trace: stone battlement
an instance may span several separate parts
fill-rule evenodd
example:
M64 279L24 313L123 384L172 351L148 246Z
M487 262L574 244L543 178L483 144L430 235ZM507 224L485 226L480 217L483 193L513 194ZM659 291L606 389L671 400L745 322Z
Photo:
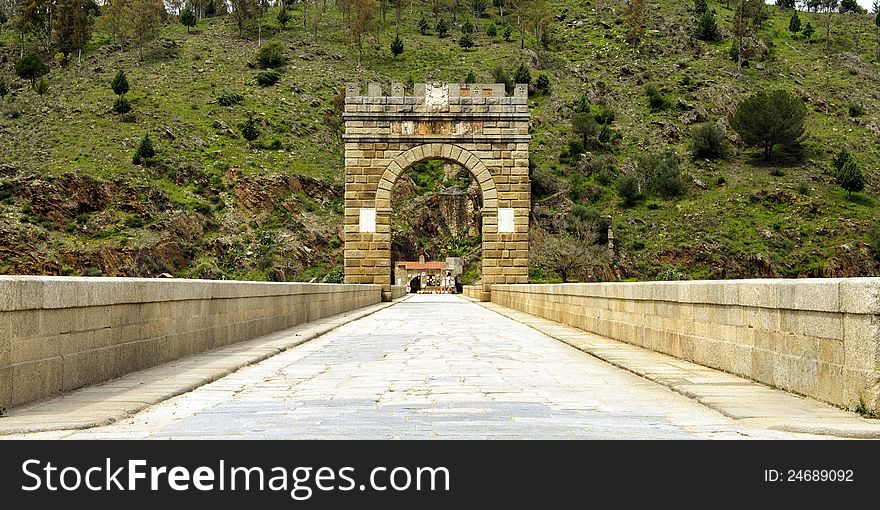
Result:
M482 99L497 103L499 99L508 99L508 102L516 104L527 104L528 92L528 84L516 84L513 95L508 97L504 84L431 83L415 83L410 91L403 83L391 83L390 90L384 89L381 83L368 83L366 95L361 85L357 83L347 83L345 87L346 95L346 103L358 103L371 102L377 99L404 98L410 99L412 104L423 102L428 102L433 98L445 97L451 100L455 99L468 101ZM390 92L385 95L384 90Z

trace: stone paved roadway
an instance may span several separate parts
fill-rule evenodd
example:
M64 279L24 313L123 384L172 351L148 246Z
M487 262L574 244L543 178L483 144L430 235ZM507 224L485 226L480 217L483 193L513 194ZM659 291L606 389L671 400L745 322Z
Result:
M419 295L339 328L324 336L149 409L114 425L78 432L54 433L55 437L90 438L310 438L490 438L644 438L659 439L759 437L764 438L802 437L792 434L746 428L712 410L656 384L605 363L460 297Z

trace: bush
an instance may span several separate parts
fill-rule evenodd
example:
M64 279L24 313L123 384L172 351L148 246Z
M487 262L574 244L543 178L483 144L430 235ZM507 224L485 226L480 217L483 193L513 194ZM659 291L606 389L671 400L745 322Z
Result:
M654 176L652 189L662 196L667 198L680 196L684 194L686 190L679 168L679 159L675 154L671 152L664 157L658 160L653 172Z
M835 171L835 175L840 172L846 163L852 159L851 155L845 148L836 155L832 163Z
M494 83L500 83L505 84L505 87L508 93L512 93L514 84L504 68L500 65L496 65L491 72Z
M542 73L538 77L535 84L536 90L541 94L546 95L550 93L550 80L547 75Z
M864 106L854 103L850 103L848 106L848 110L849 116L854 118L862 116L866 114L866 110Z
M472 48L474 45L474 41L469 33L465 33L459 40L459 46L466 50Z
M256 54L256 59L261 68L266 69L272 69L280 67L284 65L286 61L284 48L279 42L270 42L261 47Z
M694 0L694 10L696 14L702 14L708 11L708 4L707 0Z
M514 83L519 84L523 84L530 85L532 80L530 71L528 67L523 64L521 64L516 70L513 77Z
M555 177L549 172L542 168L535 167L530 171L531 191L533 199L540 199L551 195L559 191L559 183Z
M244 124L242 128L242 134L245 139L249 142L255 141L260 135L260 132L253 117L253 114L249 114L247 119Z
M49 86L48 81L44 78L40 78L37 82L34 88L37 94L42 96L48 92Z
M691 130L691 153L694 158L703 158L708 159L723 158L727 156L728 152L728 142L726 133L716 122L708 122L693 126Z
M880 221L876 221L871 227L868 232L868 243L870 246L873 254L875 258L880 259Z
M143 163L149 164L149 160L156 156L156 151L152 141L148 134L145 134L141 140L133 156L133 163L139 165Z
M611 124L615 121L616 117L616 113L613 109L603 106L601 106L596 109L594 116L597 122L601 125L606 126Z
M421 35L427 35L430 26L428 20L423 16L418 22L418 28Z
M124 70L120 69L116 74L111 82L110 86L113 91L117 95L122 95L126 94L129 90L129 83L125 74Z
M2 98L9 94L9 84L4 78L0 77L0 98Z
M471 84L476 83L477 78L472 70L470 70L466 76L464 82L464 83L468 84Z
M801 21L799 17L796 9L793 9L790 19L789 23L788 30L794 34L796 34L801 31Z
M815 31L814 27L813 26L810 21L808 21L805 26L802 33L804 37L806 40L810 40Z
M259 85L264 87L269 86L273 86L278 82L280 78L280 74L274 71L262 71L256 75L256 81Z
M512 38L512 35L513 31L512 27L508 25L508 26L505 27L503 34L504 39L506 42L510 42Z
M495 25L494 24L490 24L487 28L486 33L487 36L493 38L497 36L497 29Z
M590 113L576 113L572 119L572 127L575 133L580 136L584 146L589 146L592 139L595 138L598 133L599 125L594 116Z
M439 38L445 38L448 33L449 28L448 24L442 16L438 21L435 28Z
M239 103L243 100L243 96L238 93L230 91L224 91L218 96L217 100L218 104L228 107L233 106Z
M623 175L617 180L616 187L618 193L621 197L625 206L630 207L636 204L642 197L639 183L637 178L632 175Z
M669 106L669 102L665 96L660 91L656 85L652 83L647 83L644 88L645 93L648 99L649 106L652 111L659 111L665 109Z
M36 79L48 73L50 68L46 65L40 57L40 56L34 53L31 53L21 58L15 65L15 72L21 78L30 80L32 87L36 88Z
M124 114L130 112L132 108L131 107L130 103L124 95L119 95L113 105L113 111L119 114Z

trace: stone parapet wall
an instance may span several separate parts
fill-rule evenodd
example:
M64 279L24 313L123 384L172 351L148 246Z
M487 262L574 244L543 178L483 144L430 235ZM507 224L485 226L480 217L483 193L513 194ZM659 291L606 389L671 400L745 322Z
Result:
M399 285L391 285L391 300L395 300L399 299L403 297L407 294L407 287Z
M528 285L493 285L490 296L494 303L566 324L593 333L667 354L851 409L863 405L871 412L880 412L880 284L880 278L854 278L850 279L782 279L625 283Z
M470 298L482 301L490 301L490 293L484 291L483 287L479 285L467 285L463 287L463 295Z
M381 300L381 285L344 285L156 279L0 276L0 409L42 399L61 392L104 381L180 358L263 335L299 324L377 303Z

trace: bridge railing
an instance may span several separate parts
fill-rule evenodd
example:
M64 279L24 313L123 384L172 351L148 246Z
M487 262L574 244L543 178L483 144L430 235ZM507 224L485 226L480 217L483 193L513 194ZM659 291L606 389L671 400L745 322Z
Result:
M767 384L852 409L862 406L872 412L880 412L880 278L852 278L848 279L780 279L623 283L529 285L492 285L491 299L494 303L567 324L580 329L745 377Z
M61 392L104 381L180 358L256 337L293 326L380 302L382 286L192 280L174 279L93 278L24 276L0 276L0 408L40 400Z

